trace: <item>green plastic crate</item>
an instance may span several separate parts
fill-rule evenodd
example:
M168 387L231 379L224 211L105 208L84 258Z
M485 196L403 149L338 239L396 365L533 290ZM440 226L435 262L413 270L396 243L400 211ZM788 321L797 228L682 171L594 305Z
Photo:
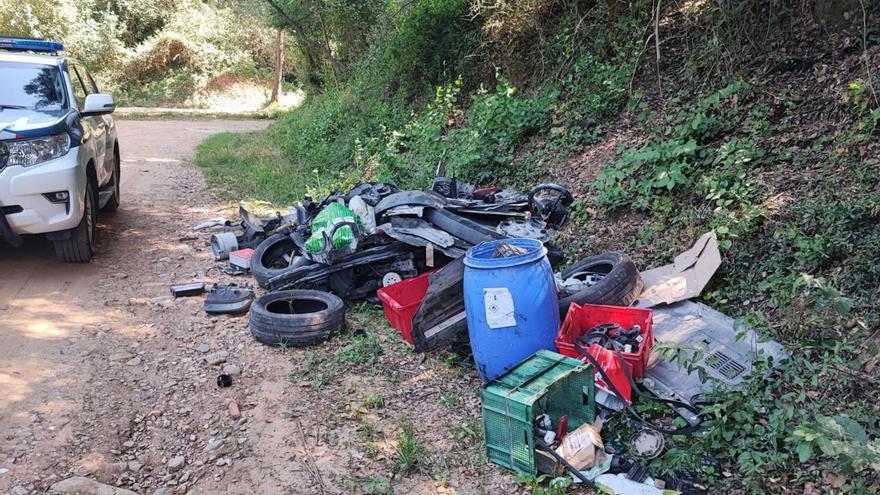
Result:
M568 415L568 430L572 431L584 423L592 423L595 418L594 372L591 364L550 351L541 350L486 386L482 392L482 410L488 458L492 462L514 471L537 475L537 463L535 455L534 430L534 419L544 413L549 414L555 426L562 416Z

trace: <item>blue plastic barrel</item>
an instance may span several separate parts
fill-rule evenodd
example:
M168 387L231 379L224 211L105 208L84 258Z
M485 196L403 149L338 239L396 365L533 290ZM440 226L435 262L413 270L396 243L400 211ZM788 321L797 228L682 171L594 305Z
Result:
M555 339L560 326L557 292L551 266L546 256L546 248L538 241L530 239L508 239L483 243L468 250L464 261L465 267L463 283L466 314L473 356L479 372L485 382L491 381L541 349L556 350ZM502 242L524 249L526 253L508 257L494 257L497 248Z

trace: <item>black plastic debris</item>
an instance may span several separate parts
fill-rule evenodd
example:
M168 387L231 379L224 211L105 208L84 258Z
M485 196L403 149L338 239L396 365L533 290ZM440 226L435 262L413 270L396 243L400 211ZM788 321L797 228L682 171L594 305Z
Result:
M528 252L525 248L506 242L500 242L496 247L492 255L493 258L509 258L527 254Z
M209 291L203 306L205 312L213 314L239 314L247 312L255 296L254 291L250 289L238 286L234 284L215 284Z
M206 284L203 282L195 282L195 283L172 285L170 288L172 294L175 298L193 296L203 294L206 288Z

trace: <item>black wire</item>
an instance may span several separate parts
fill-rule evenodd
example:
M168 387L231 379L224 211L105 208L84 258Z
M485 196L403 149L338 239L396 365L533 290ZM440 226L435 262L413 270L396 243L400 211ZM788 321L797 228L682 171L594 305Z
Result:
M699 430L702 425L703 419L700 409L688 403L672 399L665 399L651 396L643 393L635 382L624 359L619 351L613 351L630 383L633 393L639 397L664 403L676 408L680 408L690 411L701 420L695 425L689 425L685 427L673 429L664 428L647 421L640 416L615 386L599 363L581 344L581 338L574 342L575 348L595 367L609 389L626 404L626 409L631 418L640 424L664 434L677 435L689 434Z

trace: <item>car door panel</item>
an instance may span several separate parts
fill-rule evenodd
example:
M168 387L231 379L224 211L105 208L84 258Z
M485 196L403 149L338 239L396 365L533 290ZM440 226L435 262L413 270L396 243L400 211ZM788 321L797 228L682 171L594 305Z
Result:
M108 160L105 160L107 145L106 141L107 137L107 125L102 116L88 116L82 118L83 126L88 126L90 138L94 147L95 153L94 157L97 180L99 186L106 184L111 176L107 169ZM79 83L84 95L92 94L96 92L94 87L89 79L87 72L80 66L76 65L72 65L73 70L71 74L71 78L74 85ZM80 101L80 109L84 103Z
M102 165L107 178L100 183L103 185L108 182L115 170L115 163L113 155L114 150L115 128L115 123L111 114L106 114L95 117L103 132L102 142L103 141ZM91 91L96 94L100 92L98 87L94 79L87 69L81 68L85 73L84 76L87 80L86 84L90 86Z

